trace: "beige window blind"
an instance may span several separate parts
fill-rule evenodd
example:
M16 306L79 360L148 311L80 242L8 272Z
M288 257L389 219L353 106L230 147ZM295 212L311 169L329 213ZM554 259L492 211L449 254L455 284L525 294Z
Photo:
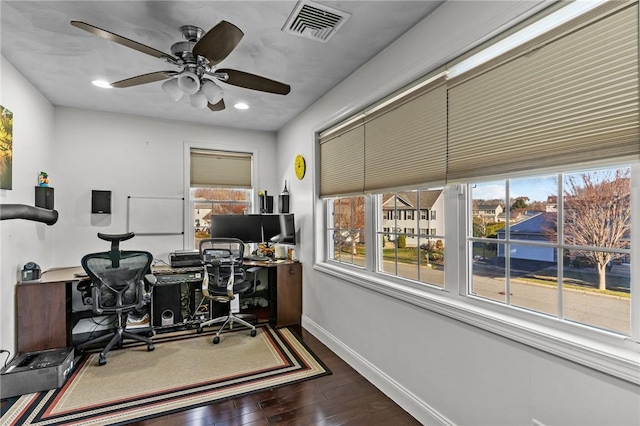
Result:
M443 77L432 84L406 98L398 105L391 105L377 113L368 115L365 121L365 192L375 192L384 189L427 183L440 185L444 184L446 176L446 143L447 127L446 90Z
M358 119L346 126L342 126L338 131L330 129L320 135L320 195L324 197L329 196L356 194L362 194L364 187L364 128L362 119Z
M325 197L329 196L361 194L365 192L377 192L384 189L417 184L431 183L444 184L446 167L446 90L443 69L439 69L372 105L362 112L325 131L320 134L320 194Z
M191 187L217 187L248 188L252 188L252 155L247 153L242 153L191 149L190 154L190 177Z
M560 34L556 31L501 60L499 64L493 64L449 84L448 97L449 116L448 141L448 182L454 182L471 178L538 168L560 166L573 163L640 154L638 94L638 3L609 2L607 11L595 17L589 15Z

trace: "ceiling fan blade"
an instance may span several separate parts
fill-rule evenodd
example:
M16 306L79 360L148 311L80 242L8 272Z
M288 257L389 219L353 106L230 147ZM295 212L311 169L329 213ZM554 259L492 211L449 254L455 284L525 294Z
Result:
M70 21L72 26L82 29L95 35L117 43L138 51L158 58L164 58L171 59L174 63L177 59L166 53L129 39L108 31L80 21Z
M225 104L223 99L220 100L220 101L215 104L208 103L208 108L212 111L220 111L225 109Z
M193 54L202 56L208 59L211 65L215 65L219 63L231 53L241 40L244 34L238 27L226 21L221 21L198 40L193 48Z
M228 75L228 79L223 81L229 84L245 88L271 93L285 95L290 92L290 85L282 83L267 78L241 71L229 69L215 69L216 73L224 73Z
M178 74L178 72L172 71L160 71L137 76L115 82L110 85L113 87L120 88L124 88L150 83L157 81L163 80L174 76Z

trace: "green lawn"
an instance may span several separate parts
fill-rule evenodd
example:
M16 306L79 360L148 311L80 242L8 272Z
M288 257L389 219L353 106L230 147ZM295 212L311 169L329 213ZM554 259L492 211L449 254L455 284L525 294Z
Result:
M564 288L578 289L605 294L613 295L625 298L630 298L630 293L622 291L614 291L610 290L602 291L592 287L589 281L583 281L584 277L571 276L571 271L565 271L565 281L563 285ZM417 264L418 249L414 247L397 249L398 263ZM556 286L556 277L547 277L536 275L529 275L531 276L518 278L519 281L527 282L552 286ZM396 249L392 247L383 249L383 260L395 262L396 258ZM495 256L495 251L488 250L484 251L479 247L474 247L474 255L488 255L488 257ZM365 249L363 245L356 248L356 256L364 258L365 254ZM608 282L611 284L618 277L608 277ZM430 263L438 264L442 264L442 261L435 261L431 260ZM350 250L342 250L349 254Z
M410 247L406 248L401 248L397 250L398 262L412 264L417 264L418 249L414 247ZM395 261L396 257L396 249L392 247L393 248L383 248L383 260L390 261ZM356 250L357 254L355 255L364 257L365 253L364 247L358 246ZM430 261L433 263L442 263L438 262Z

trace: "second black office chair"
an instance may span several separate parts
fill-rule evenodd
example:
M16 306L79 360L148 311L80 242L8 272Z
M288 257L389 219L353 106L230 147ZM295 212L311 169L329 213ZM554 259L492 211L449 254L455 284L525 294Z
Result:
M246 279L246 273L242 266L244 251L244 244L241 240L233 238L211 238L200 241L200 253L204 266L204 279L202 285L203 296L212 301L229 304L229 310L227 315L209 320L200 324L198 331L201 331L203 327L219 323L223 323L212 340L214 344L220 343L220 335L226 326L232 327L235 322L250 328L252 337L256 336L255 326L233 314L229 302L234 299L236 294L247 294L255 285Z
M128 315L135 310L141 310L145 304L150 302L150 290L156 281L150 270L153 257L151 253L144 251L119 251L119 243L133 238L134 233L115 235L110 235L98 233L98 238L111 242L111 250L107 252L101 252L84 255L80 263L91 280L91 298L93 306L93 311L96 315L111 314L116 315L116 329L109 333L90 340L78 346L80 350L97 343L109 341L99 355L99 365L106 365L106 356L110 349L116 345L121 346L125 338L136 340L147 344L147 351L154 351L154 345L150 338L126 330L127 320Z

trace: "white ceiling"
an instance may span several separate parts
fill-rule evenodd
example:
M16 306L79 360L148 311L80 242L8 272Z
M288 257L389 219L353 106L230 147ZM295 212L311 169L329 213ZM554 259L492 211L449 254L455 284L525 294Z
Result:
M321 1L317 2L350 13L351 17L327 43L286 34L281 30L297 1L11 1L1 0L0 5L0 35L2 55L54 105L260 130L274 131L279 129L329 91L350 74L438 7L444 1ZM207 31L223 19L243 29L244 37L236 48L218 67L236 69L259 75L291 85L291 92L284 96L250 90L221 83L227 108L218 112L193 108L186 98L174 103L161 88L162 81L121 89L100 89L90 83L98 78L112 82L151 72L178 69L164 61L98 37L69 25L70 20L83 21L167 53L173 43L183 40L178 29L184 25L196 25ZM240 100L250 104L250 110L240 111L231 106Z

